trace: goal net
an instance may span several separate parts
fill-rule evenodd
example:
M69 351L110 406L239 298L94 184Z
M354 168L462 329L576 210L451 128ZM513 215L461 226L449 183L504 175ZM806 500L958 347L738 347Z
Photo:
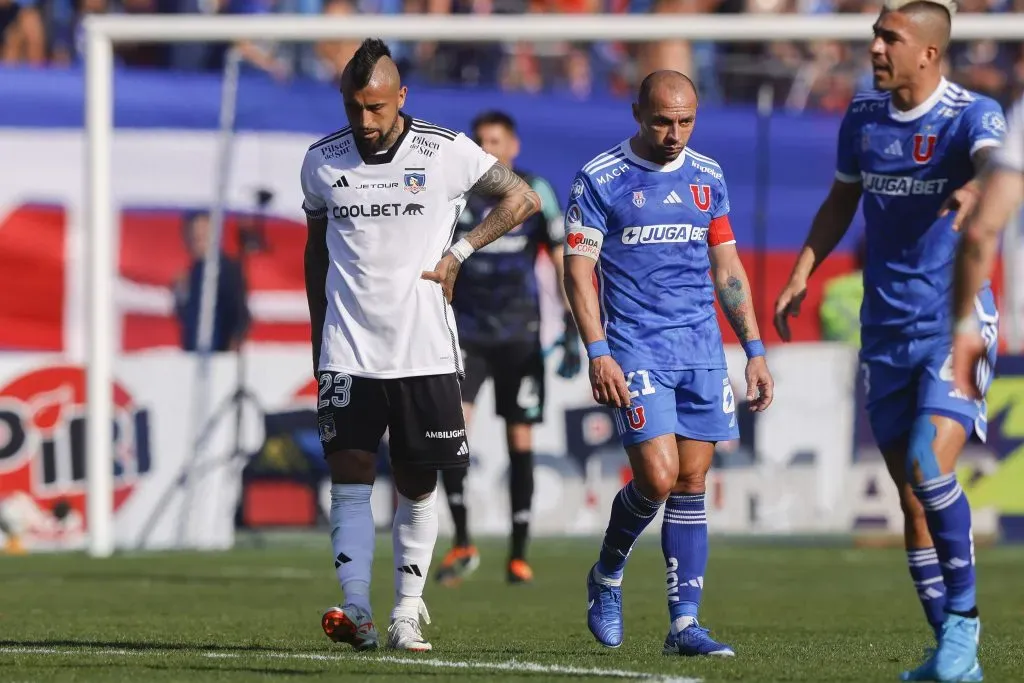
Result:
M366 36L388 40L410 88L406 111L420 118L467 133L472 118L485 110L503 110L515 119L520 146L517 165L549 180L563 209L574 172L597 154L634 132L630 103L640 78L655 67L687 71L700 90L701 103L692 148L719 161L728 179L734 228L753 285L761 328L769 328L772 302L833 176L837 123L855 91L865 86L867 51L876 14L637 14L506 16L354 16L326 1L323 16L90 16L85 19L84 165L68 176L83 184L75 234L65 248L69 267L62 361L34 366L31 391L12 369L0 382L19 395L36 431L47 485L28 494L49 511L60 497L62 477L87 482L87 494L68 503L88 523L84 537L93 556L107 556L117 548L228 547L237 522L254 528L312 526L320 521L323 474L313 413L319 389L312 380L302 266L305 234L297 172L308 144L347 124L335 83L348 55ZM800 346L771 346L773 370L789 388L771 411L756 419L740 415L741 441L720 446L708 491L716 510L713 532L851 532L862 518L900 529L898 502L885 498L884 466L843 446L860 440L855 349L842 343L823 343L822 324L813 310L798 321ZM538 473L533 526L539 534L599 534L627 466L609 414L593 403L585 372L568 380L557 375L562 304L549 258L538 264L547 371L544 422L533 430ZM963 14L955 18L949 78L1008 100L1015 87L1000 50L1013 55L1024 35L1023 17ZM467 494L477 532L504 533L508 523L505 433L489 382L481 392L469 430L474 462ZM78 133L32 132L28 121L12 151L56 161ZM860 218L822 272L809 305L822 302L821 284L854 271ZM224 310L241 292L249 322L241 354L223 335ZM160 73L118 66L150 45L186 71ZM727 355L736 387L742 382L742 351L730 342ZM1003 320L1017 318L1013 286L1002 290ZM62 400L85 406L83 420L54 412ZM20 179L37 196L46 192L41 173ZM181 350L186 317L199 352ZM384 521L391 502L386 489L375 493ZM877 481L883 492L876 498L859 495ZM1003 259L1007 283L1013 282L1013 259Z

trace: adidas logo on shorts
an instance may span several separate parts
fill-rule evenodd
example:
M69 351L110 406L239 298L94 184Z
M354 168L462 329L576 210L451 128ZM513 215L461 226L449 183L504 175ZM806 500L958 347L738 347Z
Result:
M457 455L468 455L469 453L468 445L466 441L463 441L458 451L457 450Z

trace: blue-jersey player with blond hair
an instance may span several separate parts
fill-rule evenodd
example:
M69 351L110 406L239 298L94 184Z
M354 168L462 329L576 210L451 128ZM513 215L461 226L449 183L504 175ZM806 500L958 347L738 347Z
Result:
M905 516L905 542L910 573L937 643L923 664L902 674L902 680L981 681L982 671L977 656L980 628L975 586L975 565L970 506L955 476L956 459L972 432L985 439L986 423L984 392L991 378L996 353L997 315L991 290L985 284L973 302L972 319L989 346L975 368L982 388L978 400L955 389L951 353L953 265L961 224L977 202L977 178L1005 134L1006 123L998 103L946 81L941 71L956 6L953 0L887 0L876 22L870 49L875 90L855 96L840 126L836 177L776 307L776 325L782 338L789 339L787 316L798 313L808 279L846 232L861 200L866 224L865 295L861 311L861 359L871 426L899 493Z
M566 216L565 289L590 360L589 374L595 401L614 407L618 431L632 467L633 478L615 497L599 558L587 575L588 627L601 645L617 648L623 640L622 575L634 541L665 504L661 535L666 567L669 631L662 650L665 654L733 656L732 648L713 639L697 620L709 550L704 484L717 441L738 439L736 409L714 305L715 294L747 353L746 392L751 410L765 410L772 401L773 384L759 336L747 280L729 223L729 200L722 170L716 162L687 148L697 112L697 94L690 79L675 71L658 71L643 80L633 111L639 132L591 161L574 177Z

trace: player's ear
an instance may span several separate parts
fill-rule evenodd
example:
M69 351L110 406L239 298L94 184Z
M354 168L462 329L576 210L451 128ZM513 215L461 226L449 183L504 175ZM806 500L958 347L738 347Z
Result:
M520 150L520 142L518 137L513 136L510 143L510 158L514 159L519 156Z
M634 102L632 105L632 111L634 119L638 124L641 123L640 111L638 103Z
M398 105L398 109L402 109L405 103L407 92L407 87L403 85L398 92L398 99L397 101Z

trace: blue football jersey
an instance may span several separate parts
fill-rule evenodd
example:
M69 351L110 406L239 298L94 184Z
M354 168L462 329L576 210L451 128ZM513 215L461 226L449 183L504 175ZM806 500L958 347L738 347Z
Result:
M836 177L839 181L862 184L866 250L864 278L865 295L861 311L862 345L866 356L878 353L893 340L949 334L953 263L959 236L952 228L953 214L937 218L943 202L976 174L971 157L980 148L999 145L1006 130L1002 109L995 101L943 80L936 92L916 109L902 113L892 106L888 92L870 91L855 96L840 126Z
M728 217L730 205L722 169L714 160L687 149L677 159L663 167L635 156L627 140L591 160L574 176L566 218L565 255L582 255L597 260L597 275L602 318L612 355L625 371L715 369L727 367L714 304L715 294L710 275L709 247L734 241Z

